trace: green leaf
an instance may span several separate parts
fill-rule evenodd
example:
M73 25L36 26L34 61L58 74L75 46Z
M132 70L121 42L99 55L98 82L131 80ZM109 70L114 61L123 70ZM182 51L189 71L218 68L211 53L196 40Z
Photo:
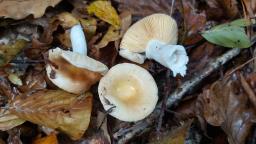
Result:
M208 41L215 44L226 47L233 48L247 48L251 46L251 43L249 37L247 36L243 27L232 25L228 24L230 25L220 25L202 33L202 36Z

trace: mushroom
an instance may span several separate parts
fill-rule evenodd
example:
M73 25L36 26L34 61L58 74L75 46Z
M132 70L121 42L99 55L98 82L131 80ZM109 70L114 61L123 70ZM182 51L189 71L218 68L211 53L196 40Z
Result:
M178 31L176 22L173 18L168 15L164 14L153 14L140 20L131 26L124 35L120 45L120 49L119 54L123 57L132 61L140 64L144 63L146 58L153 59L161 64L166 67L172 70L174 76L180 73L183 77L186 73L186 69L187 69L186 65L189 60L185 49L182 45L177 45Z
M98 88L98 92L100 100L105 110L110 112L110 115L120 120L125 121L131 122L141 120L150 114L154 109L157 103L158 99L158 89L155 81L149 72L145 69L135 64L125 63L121 63L123 64L118 64L112 67L102 79L100 80Z
M73 51L69 51L63 50L57 47L57 48L48 51L48 58L50 62L46 65L46 69L47 75L51 82L60 88L71 93L79 94L84 92L90 89L91 85L92 85L99 81L103 74L107 72L108 69L106 65L87 56L87 49L86 42L82 27L79 24L72 27L70 34L72 46Z

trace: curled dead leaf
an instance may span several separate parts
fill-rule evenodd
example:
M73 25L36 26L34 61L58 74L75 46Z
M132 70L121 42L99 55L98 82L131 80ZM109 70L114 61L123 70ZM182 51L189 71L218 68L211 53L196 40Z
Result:
M221 81L218 81L211 85L210 89L205 90L198 98L202 100L203 110L204 117L209 124L216 126L220 126L228 136L228 140L230 144L238 144L245 143L247 137L252 127L253 123L252 121L255 119L255 112L252 106L247 104L249 101L247 93L243 89L241 85L237 75L234 75L233 78L225 79Z
M58 14L57 16L52 19L55 20L55 19L60 21L61 22L61 26L66 29L70 28L75 25L79 23L78 19L74 17L71 13L65 12Z
M116 28L119 28L120 26L120 19L114 7L113 8L110 1L108 1L99 0L91 3L87 8L87 10L89 14L93 14L99 18L100 19L107 22L108 23L112 25Z
M13 128L24 123L26 121L22 119L21 119L15 115L10 113L10 111L9 110L1 109L0 110L0 130L5 131Z
M35 18L41 17L44 13L47 7L56 5L62 0L45 0L47 1L37 0L1 0L0 3L0 16L7 17L5 18L21 19L31 14L34 15Z
M59 90L43 90L34 93L30 96L25 98L17 97L10 105L10 112L18 116L18 117L34 123L40 125L59 130L65 133L75 140L81 138L85 131L88 127L90 120L92 105L92 94L90 93L83 94L79 96Z
M90 40L95 34L96 32L97 26L97 22L95 18L89 18L87 19L79 19L80 22L84 30L85 36L86 34L86 39Z

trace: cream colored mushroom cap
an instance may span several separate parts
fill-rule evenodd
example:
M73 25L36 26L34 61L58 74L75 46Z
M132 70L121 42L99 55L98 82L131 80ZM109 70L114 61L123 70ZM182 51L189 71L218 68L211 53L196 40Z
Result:
M177 35L178 30L176 21L171 17L169 15L163 14L153 14L151 15L146 17L140 20L131 26L124 35L120 45L121 50L122 49L127 49L132 52L137 52L139 53L144 52L147 47L149 41L152 40L158 40L167 44L177 44L178 34Z
M103 106L106 111L112 109L109 114L120 120L129 122L141 120L150 114L154 109L157 103L158 99L158 89L154 79L149 72L145 69L141 67L134 64L126 63L121 63L123 64L118 64L112 67L102 79L100 80L98 88L99 97Z
M66 51L59 48L56 48L52 50L49 50L49 60L52 62L48 64L47 63L46 68L47 76L55 85L64 90L72 93L79 94L84 92L90 89L91 85L92 85L99 81L102 76L102 74L106 72L108 69L105 65L91 58L81 54L69 51Z

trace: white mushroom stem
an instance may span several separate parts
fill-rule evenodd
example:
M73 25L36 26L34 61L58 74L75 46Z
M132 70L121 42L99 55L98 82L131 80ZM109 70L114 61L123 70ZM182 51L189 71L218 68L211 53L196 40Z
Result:
M73 52L76 52L82 54L87 55L87 45L85 37L83 30L83 29L80 24L78 24L74 26L71 29L70 36Z
M137 53L132 52L127 49L123 49L121 48L119 52L120 56L121 56L127 59L140 64L143 64L146 58L144 55Z
M146 57L149 59L153 59L164 66L172 70L174 76L177 76L175 75L179 74L183 76L187 73L186 72L187 69L186 64L187 64L189 59L187 55L186 51L184 47L180 45L167 45L164 43L157 40L150 40L148 44L146 50Z

